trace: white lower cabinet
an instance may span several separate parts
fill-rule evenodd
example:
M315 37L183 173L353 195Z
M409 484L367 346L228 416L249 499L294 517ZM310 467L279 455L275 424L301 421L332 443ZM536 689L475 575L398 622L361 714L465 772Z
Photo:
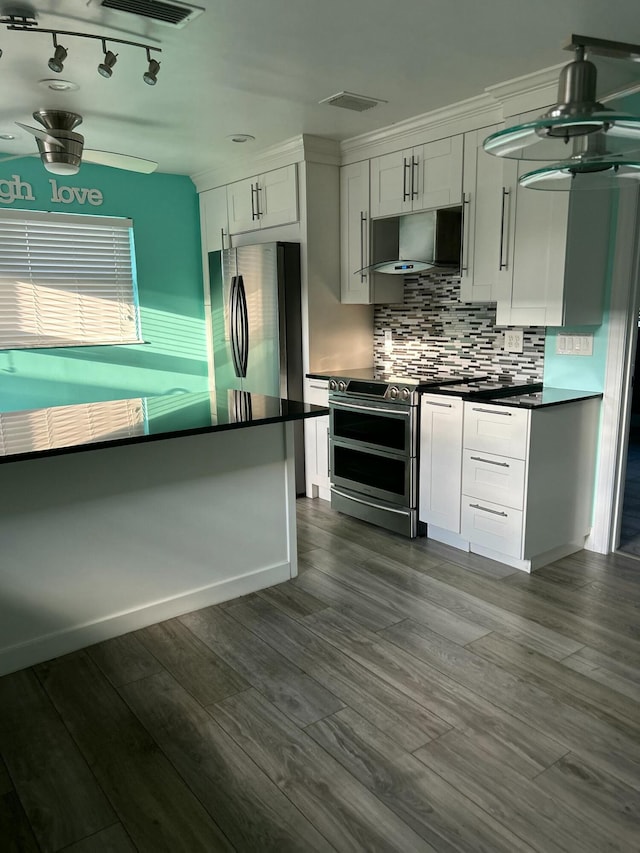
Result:
M305 446L305 465L306 495L313 498L319 497L325 500L330 500L330 485L329 466L330 462L329 445L329 415L317 418L312 418L304 420ZM328 380L308 379L305 382L305 402L324 406L328 405Z
M582 548L591 526L596 447L600 400L593 398L535 409L522 409L507 406L464 402L461 526L461 538L468 542L470 550L523 570L529 571Z
M420 464L419 487L419 520L430 525L433 539L434 527L457 534L460 532L460 512L462 467L463 401L457 398L425 394L421 397L420 418Z
M583 547L591 526L597 433L601 400L594 398L531 409L466 401L437 395L423 395L421 402L419 492L419 519L427 524L427 536L529 572Z

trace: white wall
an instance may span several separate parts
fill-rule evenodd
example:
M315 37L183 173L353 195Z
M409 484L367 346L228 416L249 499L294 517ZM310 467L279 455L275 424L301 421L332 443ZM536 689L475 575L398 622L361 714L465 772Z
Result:
M0 464L0 675L118 634L288 579L296 570L296 548L292 467L286 461L292 425L275 424L10 463Z

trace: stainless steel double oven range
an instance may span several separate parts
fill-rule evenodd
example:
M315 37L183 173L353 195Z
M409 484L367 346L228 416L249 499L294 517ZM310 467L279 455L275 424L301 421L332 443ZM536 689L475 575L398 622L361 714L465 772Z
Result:
M346 378L335 376L329 379L331 504L334 509L410 537L420 534L417 510L417 494L419 411L419 395L433 387L464 382L468 377L446 377L434 375L419 379L403 379L373 376L369 378Z

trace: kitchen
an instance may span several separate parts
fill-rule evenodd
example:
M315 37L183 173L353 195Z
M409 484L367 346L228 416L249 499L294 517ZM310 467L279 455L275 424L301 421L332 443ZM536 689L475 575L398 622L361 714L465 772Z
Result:
M489 127L503 118L501 107L496 107L496 99L492 96L488 103L485 103L486 110L480 118L467 122L459 117L436 116L437 122L441 122L435 131L395 125L389 129L389 140L372 140L373 149L363 148L363 140L355 140L353 143L337 145L334 140L320 138L314 134L292 138L286 145L274 145L273 150L262 152L259 156L248 156L215 170L215 174L203 169L195 179L202 194L208 193L205 214L201 220L207 236L203 242L203 252L223 248L221 237L224 240L224 248L228 247L228 229L221 235L214 216L209 216L210 211L215 211L216 189L247 181L255 186L257 178L293 166L297 184L297 212L294 221L286 215L286 204L278 205L282 212L282 224L264 228L260 241L268 242L270 240L300 242L303 256L303 314L304 317L305 336L303 341L303 359L308 373L318 371L322 375L332 375L340 370L371 367L373 353L376 363L379 360L384 364L389 355L384 342L384 331L391 325L392 339L392 354L406 357L399 364L410 364L415 354L411 353L412 344L407 342L405 352L402 316L399 319L393 312L398 311L401 316L405 308L394 309L392 303L373 308L370 304L347 305L340 302L337 293L340 279L339 255L341 242L337 211L340 203L340 169L353 163L363 162L363 150L369 150L368 159L462 134L471 133L482 127ZM177 265L169 269L162 269L170 259L170 252L157 255L154 259L152 248L144 248L145 240L141 241L141 289L147 288L143 303L147 305L147 320L155 319L155 340L149 340L153 350L145 350L136 356L136 364L120 364L122 370L113 371L112 355L106 355L103 369L98 361L94 359L89 368L92 372L88 378L89 392L98 399L104 399L114 392L113 384L126 396L146 390L151 384L161 395L168 388L189 388L189 390L201 390L206 383L207 369L202 369L203 359L200 356L203 341L203 312L198 308L195 281L199 272L198 245L188 234L190 222L197 229L195 198L189 196L189 183L178 176L157 175L158 183L147 186L157 186L157 193L148 200L159 221L166 218L162 232L153 236L148 210L135 217L148 234L146 246L159 248L172 242L171 234L167 233L173 227L182 228L180 240L173 240L186 248L185 255L190 265L191 273L187 275ZM443 335L463 342L459 351L464 354L468 352L473 360L475 338L467 350L463 347L467 336L476 333L478 319L487 324L479 326L485 331L480 335L490 341L490 351L486 363L503 365L502 359L508 360L509 365L521 365L523 379L542 378L545 383L566 388L574 387L600 392L604 384L604 353L608 344L607 332L613 322L605 312L603 325L594 328L594 357L555 354L556 331L542 331L542 323L530 326L523 321L514 321L514 329L523 328L523 358L504 355L502 332L496 331L491 309L481 303L470 305L461 316L459 332L451 333L447 328ZM463 579L455 567L460 564L434 565L425 558L421 568L433 573L437 580L423 579L419 583L411 572L415 596L424 612L434 607L428 612L435 618L439 615L445 622L449 620L449 627L440 627L452 634L455 628L459 633L453 641L457 645L465 634L467 643L472 635L463 633L475 630L480 648L482 648L482 630L498 631L498 618L503 620L503 631L511 629L531 632L523 645L533 642L532 637L548 650L553 642L556 656L577 654L576 668L581 664L586 667L585 659L580 658L579 645L587 644L587 624L580 623L584 632L570 641L563 642L557 634L545 634L539 627L536 632L533 621L523 618L522 624L508 615L508 610L492 613L479 606L474 610L474 620L481 625L480 629L459 621L451 615L451 609L442 605L446 602L442 588L438 585L446 574L461 584L473 585L473 571L500 571L493 562L485 565L489 568L481 569L481 562L474 563L473 556L461 551L458 559L467 559L472 581ZM325 765L343 793L342 804L330 799L335 806L335 815L340 817L335 822L337 830L331 830L330 821L322 820L321 808L311 805L313 797L305 802L303 791L310 790L313 782L303 774L289 793L304 814L314 814L313 823L322 827L322 833L326 833L334 847L340 848L347 837L358 847L358 831L353 829L356 814L364 825L377 808L380 809L380 801L368 799L362 792L366 784L359 781L348 783L337 769L337 764ZM443 844L452 843L454 837L459 848L474 849L473 822L477 822L476 829L487 849L516 849L522 845L518 837L487 834L486 809L491 807L483 799L480 808L470 805L474 797L477 803L478 796L461 798L456 791L464 786L462 780L443 786L440 805L450 822L439 830L438 837L429 836L434 849L442 849ZM9 378L24 380L30 391L38 393L53 405L60 400L60 390L68 403L74 401L74 393L83 394L83 373L72 360L58 357L55 368L60 370L59 388L51 388L51 375L48 378L42 368L43 357L31 358L28 365L18 361L18 370L11 375L10 369L15 369L7 355L6 373L4 377L7 389L16 391L21 382L8 383ZM375 630L383 630L382 612L371 609L373 605L367 603L370 600L362 590L349 593L343 583L346 577L343 573L338 581L314 567L300 576L302 585L298 592L298 607L318 607L318 601L327 602L337 595L362 619L367 619L370 627L376 626ZM228 617L221 609L220 613L217 639L211 633L207 634L205 624L198 626L195 620L190 621L189 632L197 631L200 643L205 637L221 655L224 644L221 638L233 626L238 636L242 632L248 648L265 650L254 640L249 639L260 629L259 615L266 625L269 618L276 619L272 612L271 617L256 600L231 606ZM101 654L101 672L107 671L110 665L120 667L128 654L133 654L127 659L138 667L137 674L133 678L114 677L124 683L134 684L142 672L151 673L155 664L148 654L149 643L155 651L152 656L165 660L168 653L157 635L153 644L150 642L151 633L143 635L144 649L138 645L138 637L124 638L120 646L117 641L111 646L107 643L95 651L96 658ZM73 727L84 754L89 746L90 739L85 739L74 709L84 708L82 696L76 696L73 704L66 702L64 696L69 687L64 684L64 673L67 672L71 680L69 665L61 659L61 664L41 670L40 676L47 685L47 695L55 697L56 707L64 710L65 720L75 719L76 723L66 723ZM425 666L418 667L422 679L429 683L429 690L421 690L418 686L412 688L404 687L399 693L387 692L387 701L401 708L404 720L421 718L419 726L437 726L437 722L424 719L424 706L433 707L433 698L427 694L434 689L434 674ZM144 849L144 832L150 833L149 838L160 838L149 822L142 821L142 827L127 805L122 792L131 794L131 799L135 799L131 783L124 785L121 792L108 780L108 772L100 776L100 784L109 792L109 798L115 804L116 819L122 821L128 833L133 833L137 845ZM299 540L307 553L318 549L323 540L322 525L330 525L327 507L320 505L320 501L313 502L309 510L300 510L305 514L299 522ZM139 717L145 719L155 733L155 739L162 741L164 752L173 756L173 761L179 763L181 760L175 751L179 736L175 731L168 740L162 740L159 726L152 726L152 708L145 703L144 691L145 679L140 679L140 692L133 687L126 689L124 686L121 693L126 693L129 708L135 706ZM398 843L403 842L403 849L421 848L417 840L394 817L395 807L380 811L387 822L388 830L380 829L372 844L398 850ZM518 728L523 712L518 708L514 718L512 715L516 707L505 694L495 699L502 706L492 705L490 713L494 715L495 729L491 729L497 743L499 729L503 725L517 745L510 754L512 760L521 744L516 734L525 736ZM387 595L396 605L403 597L399 591L405 578L409 578L408 570L404 574L399 567L378 566L377 571L381 575L385 570L387 579L376 578L374 571L369 572L370 590L377 589L380 595ZM198 810L198 805L189 800L185 811L190 821L182 821L175 817L177 824L167 829L171 822L165 815L161 824L168 832L168 836L177 844L186 836L179 833L187 831L187 826L204 828L206 824L208 832L212 831L204 815ZM446 293L453 286L452 276L435 276L437 283L430 285L441 301L440 313L429 321L427 331L434 331L443 316L451 314L451 305L458 305L455 293ZM615 775L617 780L622 773L625 783L632 783L632 771L623 762L620 750L612 752L613 758L608 759L599 753L596 758L591 753L585 760L588 766L591 759L598 768ZM314 624L314 636L321 632L325 638L333 636L330 622L317 622L310 618L303 629L296 626L300 623L284 623L285 632L291 632L300 648L304 647L305 642L311 642L307 626ZM16 775L14 753L5 742L1 748L11 772L4 774L0 766L0 780L7 797L14 796L14 790L24 791L22 780ZM111 201L109 202L110 182L117 182L117 175L103 180L104 173L97 166L92 173L90 166L83 167L83 173L92 179L84 181L82 186L98 187L104 193L105 200L113 205L114 214L123 212L116 208L123 206L111 195ZM531 766L526 761L518 764L519 769L526 769L531 777L536 769L539 771L561 757L556 746L546 741L540 748ZM233 714L240 720L244 713L239 703L230 702L225 715L217 717L224 721L224 733L219 742L229 748L233 738L241 738L241 733L233 728ZM284 798L276 801L279 814L286 814L292 822L286 825L296 827L296 833L291 832L288 838L305 836L309 844L322 849L322 840L312 833L310 825L297 824L288 811ZM425 293L424 285L408 281L404 289L408 291L410 311L415 313L412 319L422 326L424 321L424 303L419 297ZM105 834L105 839L114 818L107 808L100 812L100 820L88 827L84 825L84 833L65 837L66 844L86 837L96 831ZM549 75L548 87L538 97L538 102L528 93L526 109L540 109L555 99L557 72ZM586 607L590 601L589 595L578 591L585 578L578 580L579 568L575 563L562 563L566 577L571 577L578 582L570 587L576 601L582 601ZM252 825L250 812L244 811L247 816L247 827L232 830L240 834L232 837L241 839L233 841L238 849L243 849L242 840L244 838L244 849L252 849L247 839L259 837L259 828ZM87 657L79 658L88 694L93 700L98 679L93 670L95 662ZM402 553L405 564L417 563L416 545L408 539L391 540L397 554ZM268 778L265 769L269 769L267 756L254 752L253 773L259 767L260 778L275 797L275 791L272 780L278 771ZM562 727L560 751L575 748L584 759L584 744L579 746L577 735L572 735L567 722ZM172 313L186 319L180 340L171 334L171 326L163 322L166 315ZM492 726L487 708L478 706L483 716L481 726L478 722L468 729L476 738L488 735L481 733ZM470 822L459 829L463 837L453 835L453 818L457 807L460 814L465 808L472 815ZM377 529L372 527L363 537L368 538L372 546L389 555L389 548ZM262 679L257 666L244 671L250 686L259 685L270 697L269 686ZM307 750L309 738L305 733L304 740L291 727L282 729L284 737L299 744L300 749ZM299 650L285 644L284 636L279 641L281 650L288 649L288 654L294 656L298 666L305 671L306 663ZM337 667L342 666L344 661L331 660L329 668L333 679L332 690L345 697L344 688L338 689ZM328 697L314 693L314 701L317 702L316 713L324 709L329 714L339 706L331 705ZM580 731L586 736L602 732L591 720L587 721L586 717L579 717ZM234 235L233 246L258 242L255 231ZM508 595L508 583L502 585L503 599L510 602L510 607L517 608L518 588ZM283 681L296 697L306 695L304 690L293 691L295 681L292 671L287 671ZM182 648L181 644L189 636L176 625L172 642L175 648ZM536 724L549 734L551 714L547 705L544 705L544 716ZM193 849L206 849L201 838L211 839L214 836L203 833L199 837L189 836ZM347 666L347 681L362 675L359 662ZM182 772L189 779L189 787L198 786L197 777L188 766L182 764ZM434 767L437 758L437 748L421 750L421 758L431 761ZM256 719L264 710L260 696L248 707ZM460 712L456 719L457 728L462 728L465 723L471 726L471 713ZM182 281L180 300L171 292L170 277ZM489 760L483 765L487 770L487 784L489 789L497 777L495 766L493 774L488 770L492 766ZM436 334L427 334L427 343L437 349L440 342L446 338ZM159 782L151 783L145 778L145 785L159 785L162 788L168 773L163 766L158 774ZM535 798L535 790L530 784L525 791L541 808L550 801ZM148 283L152 279L160 288L154 294L156 302L152 305L147 302L151 289ZM588 822L589 830L593 832L593 844L605 843L597 828ZM100 755L93 766L99 775L101 765L108 764L108 755ZM357 526L345 526L342 529L354 538L362 535ZM128 177L131 199L126 204L131 206L138 185ZM541 831L541 841L539 843L552 850L553 841ZM199 789L199 798L209 804L209 797L214 796L211 791ZM437 790L438 773L434 772L430 777L432 795ZM378 673L384 671L385 688L393 677L391 669L379 669ZM315 766L319 757L312 751L307 753L309 766ZM445 715L450 725L453 722L453 712L445 713L445 702L442 701L440 713ZM21 164L18 170L25 180L31 180L31 173ZM548 605L548 613L558 617L557 603L561 598L557 593L555 611L552 604ZM403 665L408 679L413 655L409 655ZM630 638L627 646L620 639L619 646L630 654L633 650ZM393 591L387 581L390 574L395 574L396 588ZM356 571L350 589L355 590L361 575ZM353 720L338 717L340 725L345 725L345 732ZM531 843L532 835L522 827L517 830L521 838L523 833ZM585 564L584 572L596 572L595 563ZM421 781L415 781L423 796L427 797L426 788ZM232 788L237 803L243 803L239 790ZM412 701L417 703L418 708L407 702L407 689L412 693ZM47 724L53 724L45 707L41 706ZM426 351L430 359L432 353L421 344L419 348L420 357ZM358 705L359 713L367 713L367 702ZM393 138L394 131L401 137L408 135L406 142L403 140L400 145L397 138ZM127 357L124 353L115 354L115 364ZM323 555L317 553L308 559L319 563ZM253 625L251 631L236 627L240 623ZM214 774L215 761L207 765L207 773ZM458 693L457 701L462 704L469 696ZM316 439L316 453L319 455L323 443ZM221 791L225 784L218 784L215 796L222 796ZM274 653L270 657L257 659L275 663ZM171 375L163 375L163 367L171 367ZM332 785L326 784L326 796L330 798ZM287 595L282 591L273 593L272 603L279 595ZM317 678L321 677L322 667L313 670ZM417 764L411 759L411 767L406 769L417 771ZM627 227L624 213L621 215L620 225ZM482 692L482 686L474 681L474 690ZM452 685L446 687L452 697L456 695ZM301 593L307 591L307 595L315 594L315 599L305 598ZM531 694L536 703L540 701L540 693ZM420 740L411 741L411 749L415 750ZM16 684L27 686L22 679L31 677L24 675ZM323 730L320 724L315 730L320 738ZM312 382L322 381L308 378L307 389L309 390ZM478 594L483 585L479 583L473 589ZM115 748L116 756L124 756L119 747ZM234 753L234 758L241 766L241 756ZM101 694L109 705L108 691ZM439 649L435 638L431 639L434 649ZM601 807L597 811L599 817L607 810ZM218 813L218 819L225 820L223 810ZM202 292L202 280L197 281L200 295ZM544 751L545 759L542 764L537 763ZM455 808L445 805L446 800L457 805ZM408 597L404 597L405 607L410 608ZM376 797L383 797L383 791L376 790ZM539 355L544 346L544 364ZM436 728L429 729L432 738L436 734ZM361 597L360 605L353 602L354 598ZM617 709L624 705L623 700L618 700ZM144 751L144 742L139 740L140 750ZM203 741L203 755L209 755ZM134 773L134 780L141 782L141 777ZM623 829L618 828L621 837L626 837ZM460 363L464 365L468 359L460 357ZM126 850L125 841L120 839L121 847ZM484 363L481 363L480 372L485 373ZM619 790L621 795L627 790L622 786ZM212 730L208 736L219 737ZM423 834L426 830L423 824L419 824ZM179 790L170 786L162 790ZM457 366L455 356L450 364ZM33 184L38 183L34 171ZM224 213L230 211L225 202ZM218 702L211 698L202 702ZM502 796L509 796L503 787ZM327 784L330 776L322 777ZM238 659L235 661L235 668L240 666ZM203 718L197 718L207 728ZM251 192L245 205L250 204ZM212 658L208 658L209 665L213 666ZM628 613L623 605L621 613ZM50 362L51 373L56 374ZM508 715L502 715L506 706ZM414 299L419 305L413 308ZM345 543L345 553L350 553ZM516 786L513 778L506 776ZM584 333L589 335L593 327ZM189 705L194 714L197 710ZM626 723L625 733L630 730ZM522 641L522 632L517 641ZM165 657L160 654L163 647ZM383 693L381 684L377 688ZM218 839L219 847L224 843ZM227 833L233 821L226 828ZM549 575L543 576L542 583ZM252 830L258 834L251 836ZM334 624L334 630L337 630L337 623ZM175 664L172 671L177 672ZM396 369L395 361L391 366ZM117 377L117 386L113 378ZM144 376L139 371L146 371ZM248 835L241 835L244 830ZM342 713L338 710L336 716Z

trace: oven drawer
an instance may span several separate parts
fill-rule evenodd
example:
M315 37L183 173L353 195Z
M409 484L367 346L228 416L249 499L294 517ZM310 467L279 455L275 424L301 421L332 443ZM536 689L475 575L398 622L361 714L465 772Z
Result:
M331 440L348 442L366 449L385 451L395 455L416 456L416 407L404 407L391 405L376 406L365 403L330 400L330 432Z
M529 410L492 405L479 402L466 402L464 410L464 447L468 449L526 460L529 435Z
M371 500L367 496L332 487L331 492L331 507L339 512L375 525L412 538L417 535L417 514L415 509L400 508L382 501Z
M416 508L416 479L415 474L416 462L415 457L393 455L386 452L362 447L349 442L333 440L330 442L331 462L331 484L343 489L351 490L398 505L412 508Z
M490 502L469 497L465 495L462 501L462 513L461 534L463 538L472 543L511 557L521 558L523 522L523 512L515 509Z
M525 464L523 460L469 450L465 450L463 454L462 491L464 495L504 505L516 509L524 510Z

